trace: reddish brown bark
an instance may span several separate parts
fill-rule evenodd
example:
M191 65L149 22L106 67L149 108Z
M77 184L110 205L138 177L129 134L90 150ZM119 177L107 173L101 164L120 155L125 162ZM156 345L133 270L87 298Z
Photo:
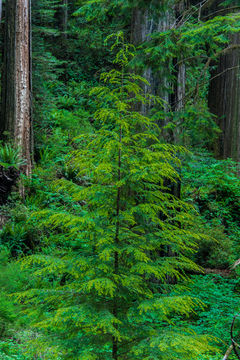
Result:
M5 43L4 48L4 62L2 94L2 110L1 129L2 133L7 132L9 136L13 139L15 144L20 148L22 157L26 160L23 169L24 173L29 176L31 172L31 93L31 73L30 54L31 50L30 43L30 0L6 0L6 7Z

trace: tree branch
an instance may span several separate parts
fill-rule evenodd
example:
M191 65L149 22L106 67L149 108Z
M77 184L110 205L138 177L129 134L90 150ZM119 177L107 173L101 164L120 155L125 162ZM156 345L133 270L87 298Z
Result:
M200 75L199 79L203 79L203 82L205 82L206 73L209 67L211 62L220 56L225 55L229 52L238 49L240 49L240 44L232 44L234 45L229 45L228 47L217 52L216 52L214 56L208 58L208 59ZM200 82L198 82L196 89L196 96L197 96L199 92Z
M227 360L233 349L233 345L231 345L228 349L222 360Z

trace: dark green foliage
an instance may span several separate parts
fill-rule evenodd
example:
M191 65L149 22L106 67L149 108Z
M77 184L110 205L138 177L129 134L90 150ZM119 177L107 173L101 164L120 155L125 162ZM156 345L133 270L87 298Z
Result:
M216 241L205 240L201 243L197 258L199 263L204 266L210 267L225 268L231 265L237 258L239 243L239 223L240 205L239 201L240 197L240 182L238 174L238 165L229 159L221 161L217 160L203 152L193 156L186 162L183 169L184 193L184 197L193 203L202 217L202 226L205 230Z
M19 264L15 264L9 261L10 256L10 252L6 247L0 246L0 289L1 287L0 296L0 339L7 336L11 336L13 332L17 329L19 325L23 325L23 315L20 314L20 307L15 303L14 299L9 296L10 293L21 290L26 289L29 284L29 280L26 272L22 272Z
M123 43L123 36L120 32L111 48L117 52L115 63L119 69L102 74L102 85L91 90L91 95L95 96L97 107L94 117L99 129L93 133L80 135L76 140L77 148L70 157L69 163L83 183L77 184L64 180L56 181L55 189L66 194L76 206L68 211L60 206L35 212L33 216L51 235L45 240L49 245L46 251L23 259L22 266L32 268L37 286L28 291L18 293L18 300L29 306L32 314L39 317L37 327L50 336L47 342L57 347L65 359L122 359L127 352L130 359L148 358L157 359L192 359L212 348L208 344L208 338L189 334L187 330L171 322L171 314L178 313L185 318L199 303L197 299L181 295L181 286L175 283L187 278L187 272L199 269L189 258L200 235L189 230L193 220L188 205L170 194L164 184L165 179L173 181L178 177L175 167L180 165L177 154L184 149L161 143L158 138L159 129L153 121L133 110L135 103L150 101L142 93L140 82L146 82L140 76L126 72L129 60L134 54L134 47ZM174 296L168 296L172 288L180 291ZM151 101L160 99L150 97Z
M191 328L198 333L207 333L217 337L220 341L219 345L220 345L222 354L224 354L231 343L230 332L231 325L233 318L239 311L239 280L234 278L228 273L226 278L219 275L200 275L192 277L192 283L189 290L193 294L197 295L203 302L205 304L204 309L200 310L191 320L190 325ZM230 358L234 360L234 356ZM239 330L239 328L235 330Z
M218 16L204 21L199 21L198 16L199 12L196 9L192 11L188 9L174 26L164 31L154 33L148 41L139 48L139 54L134 62L137 69L141 71L150 66L157 80L157 94L168 94L170 101L165 111L168 120L166 125L164 121L160 124L165 127L166 132L173 131L173 138L187 146L191 146L203 148L210 147L219 135L220 131L215 121L216 120L209 110L207 98L212 70L216 67L216 62L228 47L229 35L239 32L240 28L240 18L238 12L222 16ZM179 83L178 74L178 70L182 65L186 74L185 84ZM183 98L178 98L177 93L179 86L184 88L182 94Z
M239 311L238 266L229 278L211 275L199 275L199 265L221 274L239 258L239 191L240 187L236 164L229 160L220 161L207 154L204 149L213 149L219 130L215 119L209 111L207 101L209 81L219 56L228 43L229 35L239 31L239 13L225 15L225 10L208 17L205 7L199 19L199 1L195 1L179 17L170 30L155 34L135 52L134 46L122 44L122 33L129 41L133 36L131 27L136 9L148 13L152 21L166 20L167 14L175 12L172 1L127 0L97 1L68 0L68 25L63 29L63 3L59 0L33 0L33 109L35 158L36 164L32 177L24 180L26 197L22 199L14 192L1 212L0 244L4 247L0 255L0 359L9 360L57 359L88 360L132 359L165 360L219 360L229 345L229 327L234 313ZM21 166L17 150L5 145L0 147L0 164L4 170L17 169ZM167 105L158 97L153 97L141 90L149 88L148 82L139 75L151 67L159 82L154 90L158 94L167 94L170 100ZM177 71L184 61L186 72L186 87L182 107L176 101ZM107 37L117 57L104 44L105 37L119 30L118 39ZM190 155L181 147L165 144L166 137L172 143L183 144L192 149L194 155ZM181 199L171 195L176 183L181 184ZM139 113L140 103L151 109L147 117ZM186 282L189 275L197 272L190 283ZM235 6L235 2L224 1L225 6ZM217 344L213 336L225 341ZM182 171L182 183L179 175Z
M12 256L15 257L30 253L36 248L38 244L37 237L36 228L31 228L23 222L18 222L14 223L13 219L5 226L0 235L0 243L3 245L8 246Z
M10 168L11 167L17 169L19 169L20 166L24 164L24 160L21 158L20 153L20 149L17 149L12 146L8 144L7 144L2 145L1 143L0 148L0 166L6 169L6 170Z

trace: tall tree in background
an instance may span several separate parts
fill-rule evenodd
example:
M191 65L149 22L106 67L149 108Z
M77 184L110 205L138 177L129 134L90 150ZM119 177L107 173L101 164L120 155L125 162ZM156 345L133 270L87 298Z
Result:
M209 97L209 106L212 113L216 115L216 120L222 132L216 145L215 150L215 154L220 158L232 158L237 161L240 161L240 32L235 33L230 35L230 43L227 51L226 51L220 56L216 65L216 68L212 74L212 80L210 84ZM219 11L223 14L230 12L239 12L239 8L234 0L233 0L226 9L220 7L217 1L213 5L211 9L212 13Z
M133 7L132 11L131 32L131 40L134 45L138 46L145 42L149 41L151 37L154 32L162 32L167 30L171 28L175 21L175 13L173 8L167 7L160 4L156 4L153 0L148 4L144 4ZM167 89L170 87L166 74L167 76L168 68L164 69L160 74L153 71L152 67L149 65L144 68L143 75L147 80L149 84L144 84L144 93L151 93L162 97L165 101L166 105L170 103L169 92ZM150 106L143 105L140 111L144 114L148 114ZM170 5L174 5L172 0Z
M31 15L30 0L6 0L6 11L4 45L4 57L2 87L2 115L0 124L2 136L6 134L13 139L15 145L21 149L21 157L25 159L24 172L28 176L31 172L31 107L31 50L30 21Z

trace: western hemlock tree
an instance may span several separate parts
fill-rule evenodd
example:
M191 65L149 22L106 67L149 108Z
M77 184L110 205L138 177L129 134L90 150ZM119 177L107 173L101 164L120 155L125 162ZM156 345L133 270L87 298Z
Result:
M68 359L80 360L103 359L193 359L203 352L211 348L206 337L198 337L173 323L174 312L185 318L197 306L198 301L180 293L181 285L175 283L186 278L186 272L197 270L197 266L186 256L194 250L199 235L193 234L189 229L192 220L189 206L173 196L165 185L166 180L174 181L178 176L175 166L179 166L178 154L182 149L159 142L159 128L152 120L133 110L136 104L159 100L150 96L143 96L141 83L146 81L141 77L127 71L129 61L134 55L134 47L124 43L123 34L119 32L111 49L116 52L115 69L101 75L103 85L90 90L98 105L94 116L97 130L93 133L81 135L76 139L77 149L72 154L68 164L77 174L78 184L60 180L53 187L70 195L75 206L67 211L63 208L38 211L35 215L45 227L53 230L49 239L52 243L52 255L34 255L23 259L23 265L35 267L36 288L17 295L19 299L28 303L32 312L33 303L41 314L41 320L36 325L48 334L48 347L50 340L49 334L53 334L54 344L59 346L59 352ZM174 288L176 296L168 295Z

